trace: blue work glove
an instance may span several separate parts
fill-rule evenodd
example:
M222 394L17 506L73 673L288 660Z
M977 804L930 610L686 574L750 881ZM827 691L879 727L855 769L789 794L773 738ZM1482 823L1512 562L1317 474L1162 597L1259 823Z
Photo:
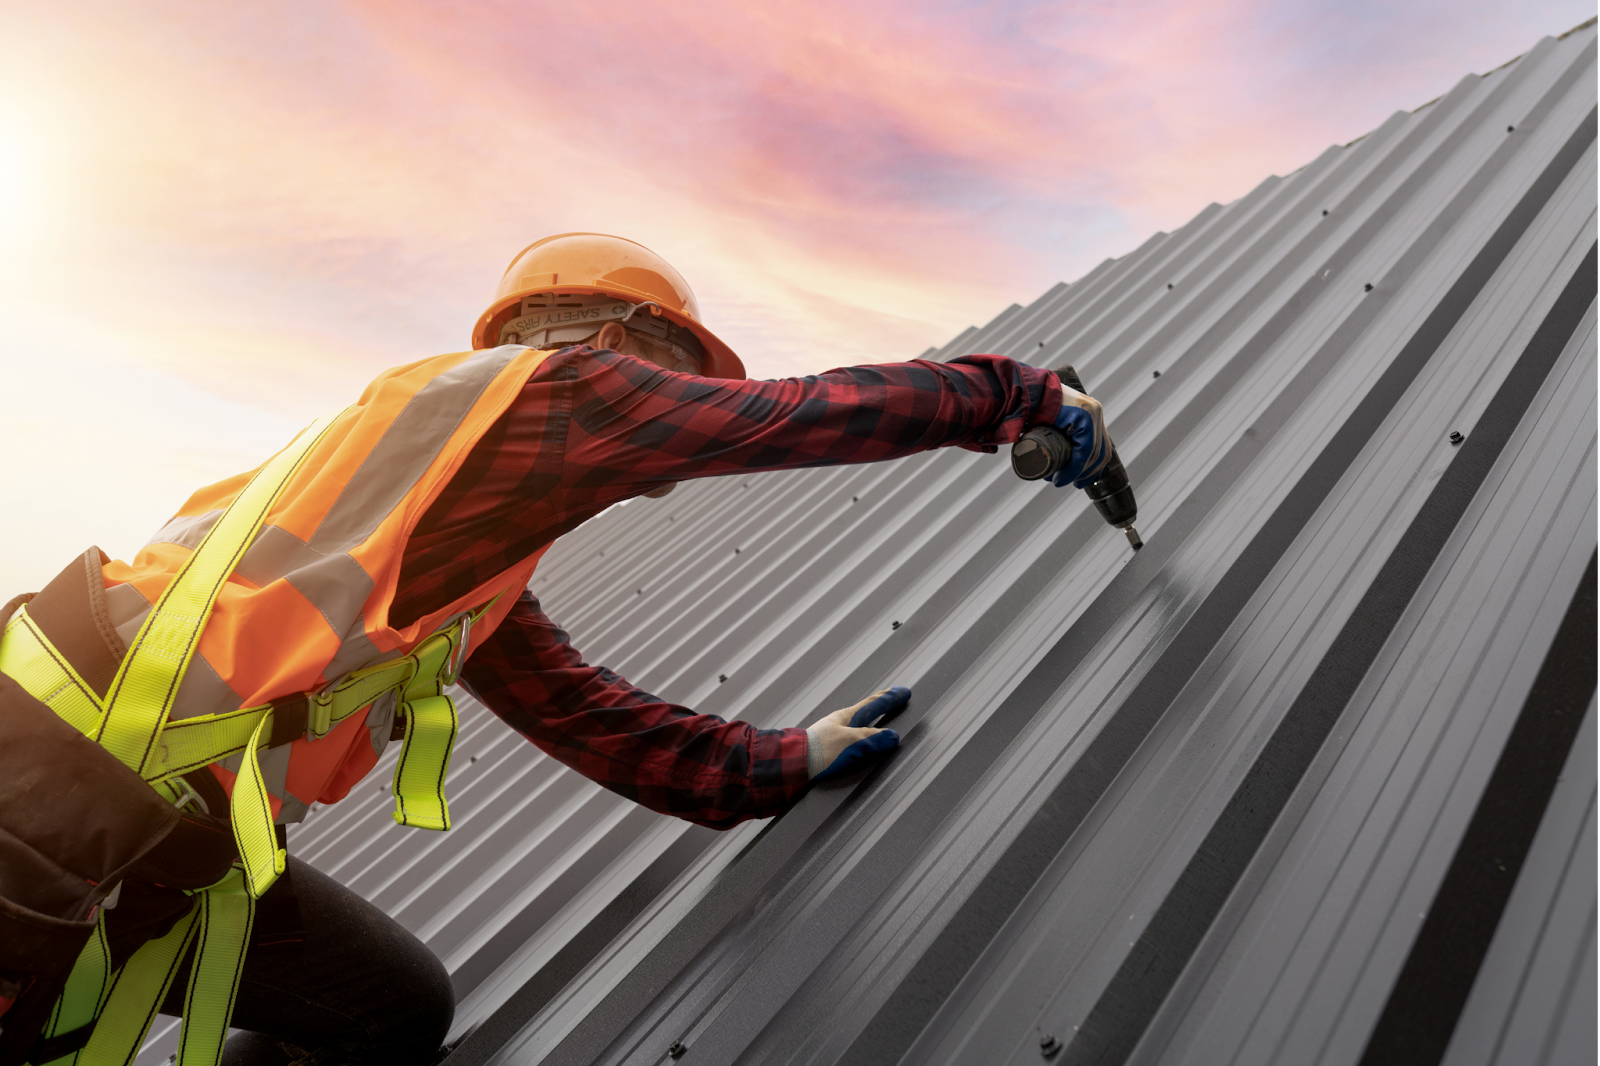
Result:
M901 685L877 693L852 706L831 713L808 728L808 767L814 780L822 780L842 774L897 747L901 738L894 729L870 727L870 723L905 706L909 702L911 690Z
M1090 484L1109 460L1112 450L1110 439L1105 429L1101 405L1092 398L1062 383L1062 406L1054 422L1055 427L1067 435L1071 442L1071 454L1066 464L1051 479L1056 487L1074 486L1081 489Z

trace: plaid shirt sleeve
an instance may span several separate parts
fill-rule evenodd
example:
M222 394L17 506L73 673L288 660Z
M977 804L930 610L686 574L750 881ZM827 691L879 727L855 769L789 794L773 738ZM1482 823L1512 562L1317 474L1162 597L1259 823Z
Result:
M401 627L467 593L611 505L667 483L696 477L888 460L947 445L991 452L1017 439L1029 425L1054 419L1061 401L1054 374L997 355L972 355L945 364L921 361L843 368L813 376L772 381L732 381L672 373L630 356L579 346L554 353L536 370L506 413L483 436L413 531L406 548L389 624ZM656 810L718 828L778 813L807 785L804 730L760 730L665 703L603 668L589 667L529 597L471 657L464 676L492 710L551 754L597 782Z
M703 714L667 702L632 685L608 669L587 665L566 634L545 615L531 594L524 592L503 623L473 654L461 675L469 689L539 748L591 780L650 809L722 830L747 819L773 816L790 806L808 784L806 732L802 729L764 729Z

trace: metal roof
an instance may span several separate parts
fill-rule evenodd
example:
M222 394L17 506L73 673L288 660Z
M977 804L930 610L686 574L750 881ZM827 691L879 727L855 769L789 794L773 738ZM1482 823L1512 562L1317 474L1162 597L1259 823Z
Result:
M947 450L895 463L713 479L608 511L552 548L531 587L588 656L671 700L767 726L803 724L891 682L914 688L899 753L866 775L816 788L783 817L720 834L650 814L573 775L469 702L449 784L455 829L437 836L394 827L382 771L290 833L291 849L391 912L446 960L461 996L450 1064L667 1063L774 1063L1563 1062L1594 1054L1595 952L1594 562L1596 545L1596 29L1589 23L1312 162L956 339L930 359L982 350L1077 369L1104 406L1138 492L1145 548L1137 554L1075 494L1017 481L1004 458Z

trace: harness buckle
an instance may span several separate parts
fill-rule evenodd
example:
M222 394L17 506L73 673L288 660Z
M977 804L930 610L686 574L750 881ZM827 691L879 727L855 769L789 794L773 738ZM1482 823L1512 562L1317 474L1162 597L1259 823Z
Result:
M473 612L469 612L461 618L461 629L459 642L453 650L448 667L442 680L445 685L455 685L466 659L473 619Z
M198 812L210 815L211 812L207 803L194 788L192 784L180 775L167 780L166 785L173 790L176 794L172 802L179 810L188 809L191 803L198 807Z
M337 678L329 682L316 692L307 695L307 702L305 728L305 738L308 742L317 740L327 735L332 726L333 700L333 691L341 679Z

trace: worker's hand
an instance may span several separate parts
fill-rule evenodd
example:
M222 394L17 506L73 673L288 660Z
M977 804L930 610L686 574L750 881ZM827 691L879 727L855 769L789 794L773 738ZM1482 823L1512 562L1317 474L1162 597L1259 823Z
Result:
M833 712L808 727L808 767L814 780L821 780L847 772L866 760L894 749L899 743L899 734L893 729L870 727L870 723L905 706L912 695L909 688L897 686L876 693L852 706Z
M1109 436L1106 432L1101 405L1094 399L1062 383L1062 406L1053 424L1071 439L1071 454L1067 462L1051 479L1058 488L1070 484L1082 489L1095 479L1108 460L1112 452Z

